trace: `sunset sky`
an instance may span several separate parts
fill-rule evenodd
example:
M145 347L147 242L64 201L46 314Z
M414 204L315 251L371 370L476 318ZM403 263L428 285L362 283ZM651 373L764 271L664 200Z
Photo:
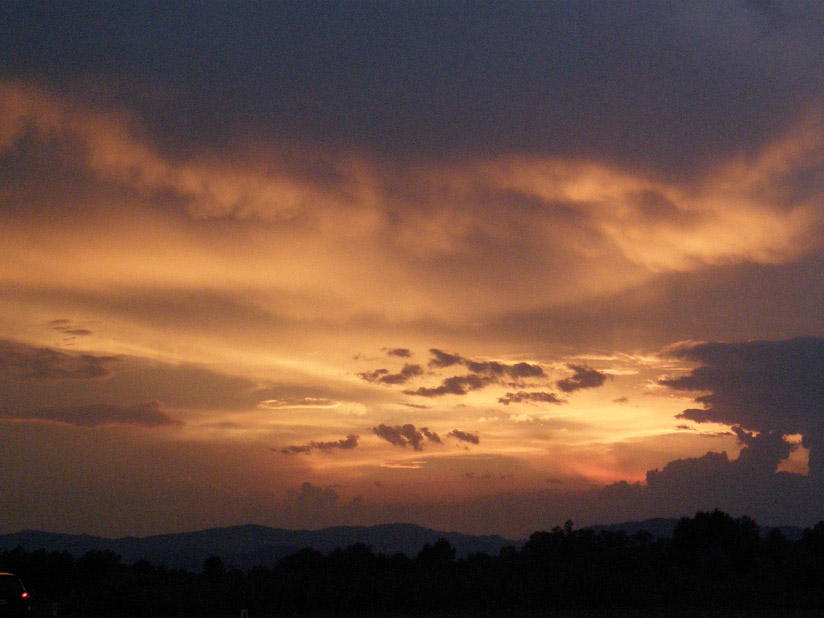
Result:
M715 507L768 524L810 525L824 518L824 11L820 1L348 2L5 3L0 18L0 533L29 529L117 536L154 534L247 523L293 528L408 522L440 529L521 537L572 520L578 525L686 515Z

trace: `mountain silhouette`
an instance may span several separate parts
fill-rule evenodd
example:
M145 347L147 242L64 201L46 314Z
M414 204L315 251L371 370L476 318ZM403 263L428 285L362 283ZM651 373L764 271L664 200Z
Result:
M414 525L401 523L370 526L343 526L312 530L289 530L256 525L244 525L207 529L199 531L138 537L109 538L79 534L53 533L27 530L11 534L0 535L0 551L20 547L25 550L66 551L78 557L92 550L109 551L120 555L125 564L143 560L168 567L198 571L206 558L215 555L220 556L226 566L244 569L259 565L271 565L279 559L305 548L326 552L360 543L369 547L376 553L390 555L399 553L411 557L415 556L426 543L433 544L440 539L446 539L460 557L475 553L497 554L503 547L518 547L523 542L510 540L496 535L472 535L453 532L443 532Z

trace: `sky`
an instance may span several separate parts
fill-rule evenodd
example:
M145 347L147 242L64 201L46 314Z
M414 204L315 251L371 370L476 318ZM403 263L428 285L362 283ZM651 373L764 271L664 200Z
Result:
M29 529L114 536L165 533L249 523L296 529L407 522L439 529L522 538L571 519L576 526L682 515L717 508L767 524L811 525L824 518L824 9L818 1L342 2L306 2L7 3L0 7L0 480L4 496L0 533Z

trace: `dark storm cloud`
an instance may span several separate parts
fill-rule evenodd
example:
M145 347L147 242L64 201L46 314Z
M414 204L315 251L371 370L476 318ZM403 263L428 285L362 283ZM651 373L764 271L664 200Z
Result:
M687 391L710 392L694 399L704 407L684 410L678 417L698 422L719 422L761 432L803 435L803 445L810 449L809 462L810 474L820 478L824 473L824 338L803 337L781 341L755 341L736 343L684 343L669 347L664 353L672 357L701 364L686 375L661 379L660 383L670 388Z
M138 404L125 406L109 404L101 404L85 406L56 407L30 410L19 413L13 413L9 411L0 411L0 418L19 420L27 420L46 421L64 423L82 427L95 427L109 425L133 425L150 428L183 425L180 421L175 420L163 411L160 403L157 400Z
M661 516L676 516L680 514L715 508L738 514L749 514L762 523L782 524L788 521L806 523L820 518L821 509L824 505L820 489L820 481L808 476L776 471L779 463L787 458L797 446L790 443L778 432L767 432L756 435L737 427L733 430L743 446L737 459L731 460L725 452L707 452L704 456L671 461L661 469L647 471L646 484L616 483L599 491L596 501L598 510L603 513L612 513L619 517L632 517L641 513L655 513Z
M423 449L424 440L440 443L441 439L438 435L427 428L423 426L419 431L413 424L408 424L392 426L387 426L384 423L369 429L378 437L396 446L405 447L410 446L415 450L419 451Z
M456 429L454 429L448 433L446 437L452 437L459 441L467 442L475 445L479 444L480 440L478 435Z
M517 392L508 392L502 397L498 399L499 403L507 405L511 403L530 402L537 402L555 404L563 404L568 402L558 397L555 393L550 392L536 391L532 392L526 391L519 391Z
M607 375L592 368L585 365L568 364L567 367L573 371L573 376L557 381L557 387L566 393L571 393L575 391L583 389L600 387L605 382Z
M4 9L0 52L5 76L30 78L131 107L169 149L207 143L220 146L239 136L271 135L296 140L366 143L385 153L400 145L420 151L515 149L587 156L593 154L673 170L725 152L738 152L764 140L766 134L792 119L824 89L820 3L721 0L707 3L613 2L416 3L386 2L333 3L317 0L297 3L155 4L148 7L76 3L15 3Z
M436 397L449 394L458 395L464 395L471 391L481 389L495 381L487 376L481 376L473 374L463 376L455 376L444 379L440 386L434 387L421 387L414 389L404 390L404 394L426 397Z
M280 453L288 455L297 454L308 454L315 450L327 453L336 450L350 450L356 448L359 443L359 436L351 434L345 438L335 441L312 441L304 445L297 445L289 446L279 450Z
M0 371L11 370L20 378L27 381L70 380L91 380L105 378L111 375L111 369L118 361L118 357L87 354L71 354L50 348L36 347L0 339Z
M389 385L394 385L405 384L412 378L423 374L423 370L421 366L416 364L406 363L403 367L400 372L392 373L386 369L379 369L368 372L358 373L359 377L368 382Z

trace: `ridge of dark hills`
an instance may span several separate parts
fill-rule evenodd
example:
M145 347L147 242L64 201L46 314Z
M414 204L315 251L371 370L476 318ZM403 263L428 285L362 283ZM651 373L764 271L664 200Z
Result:
M315 530L290 530L251 524L207 529L198 531L135 537L108 538L83 534L54 533L30 530L0 535L0 551L8 551L19 547L26 551L65 551L77 557L89 551L109 551L119 555L124 563L130 564L142 559L165 567L199 571L206 558L217 554L227 567L246 569L260 565L272 566L277 560L306 548L314 549L323 553L361 543L376 553L390 555L400 553L414 558L425 544L447 539L459 558L474 553L496 555L505 547L520 547L524 540L512 540L496 535L474 535L455 532L444 532L410 524L397 523L370 526L338 526ZM645 520L587 527L595 531L622 531L629 535L645 530L655 538L671 538L679 518L653 518ZM776 528L789 540L798 540L803 532L801 528L785 526Z
M324 553L359 543L365 544L375 552L390 555L400 553L414 557L425 544L444 538L455 548L459 557L481 552L496 555L502 548L519 546L522 542L510 540L496 535L474 535L434 530L411 524L387 524L371 526L340 526L314 530L289 530L249 524L187 532L137 537L106 538L81 534L52 533L28 530L0 536L0 550L9 550L19 547L26 550L66 551L75 556L80 556L91 550L110 551L120 555L124 563L132 563L142 559L166 567L199 570L205 559L213 555L219 555L227 567L248 568L259 565L271 565L279 559L305 548L311 548Z

